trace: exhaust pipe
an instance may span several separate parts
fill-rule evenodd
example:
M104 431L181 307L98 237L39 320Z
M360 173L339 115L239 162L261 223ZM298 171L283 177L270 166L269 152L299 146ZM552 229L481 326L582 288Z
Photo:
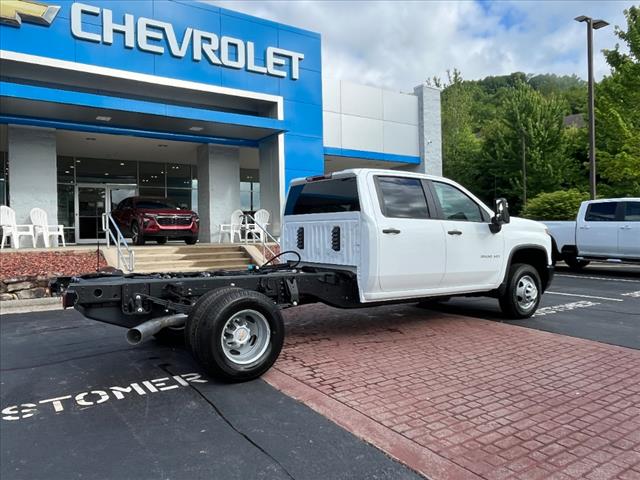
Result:
M128 330L126 334L127 342L131 345L137 345L150 339L155 334L164 328L180 326L185 324L187 318L187 314L176 314L156 318L146 321L135 327Z

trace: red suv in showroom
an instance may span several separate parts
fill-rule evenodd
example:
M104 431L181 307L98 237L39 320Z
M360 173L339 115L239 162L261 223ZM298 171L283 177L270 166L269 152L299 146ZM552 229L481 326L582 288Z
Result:
M181 209L169 203L166 198L142 197L129 197L120 202L116 208L111 211L111 215L124 235L130 235L135 245L143 245L146 240L154 240L159 244L165 244L168 239L178 239L183 240L189 245L193 245L197 242L199 230L199 218L197 214L190 210Z

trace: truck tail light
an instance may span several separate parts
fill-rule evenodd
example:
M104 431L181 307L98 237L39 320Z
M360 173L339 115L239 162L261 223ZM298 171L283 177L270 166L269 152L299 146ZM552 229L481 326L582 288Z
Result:
M331 245L333 250L336 251L340 251L341 245L341 231L339 226L334 226L331 233Z
M304 249L304 229L305 228L301 227L297 229L297 238L296 245L297 243L297 248L301 250Z

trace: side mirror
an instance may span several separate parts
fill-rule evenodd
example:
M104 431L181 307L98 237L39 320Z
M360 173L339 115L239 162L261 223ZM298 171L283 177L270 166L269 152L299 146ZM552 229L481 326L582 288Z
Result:
M495 214L491 220L490 227L491 233L497 233L500 231L503 224L508 224L510 221L510 215L508 209L508 201L504 198L499 198L495 200L495 208L494 206Z

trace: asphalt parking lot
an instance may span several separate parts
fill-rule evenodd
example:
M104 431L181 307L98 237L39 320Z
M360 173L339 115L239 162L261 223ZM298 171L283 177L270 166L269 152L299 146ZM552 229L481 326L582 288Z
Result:
M447 302L435 304L430 308L439 311L505 322L511 324L640 350L640 266L627 265L597 264L592 263L580 272L576 273L559 263L552 285L543 297L539 309L532 318L525 320L509 321L504 319L495 300L482 298L454 298Z
M279 392L261 380L235 385L222 385L200 375L198 366L184 349L165 347L153 341L141 347L129 347L124 340L124 329L84 319L78 312L67 310L2 316L0 323L0 410L0 478L5 479L215 479L419 479L416 474L305 406Z

